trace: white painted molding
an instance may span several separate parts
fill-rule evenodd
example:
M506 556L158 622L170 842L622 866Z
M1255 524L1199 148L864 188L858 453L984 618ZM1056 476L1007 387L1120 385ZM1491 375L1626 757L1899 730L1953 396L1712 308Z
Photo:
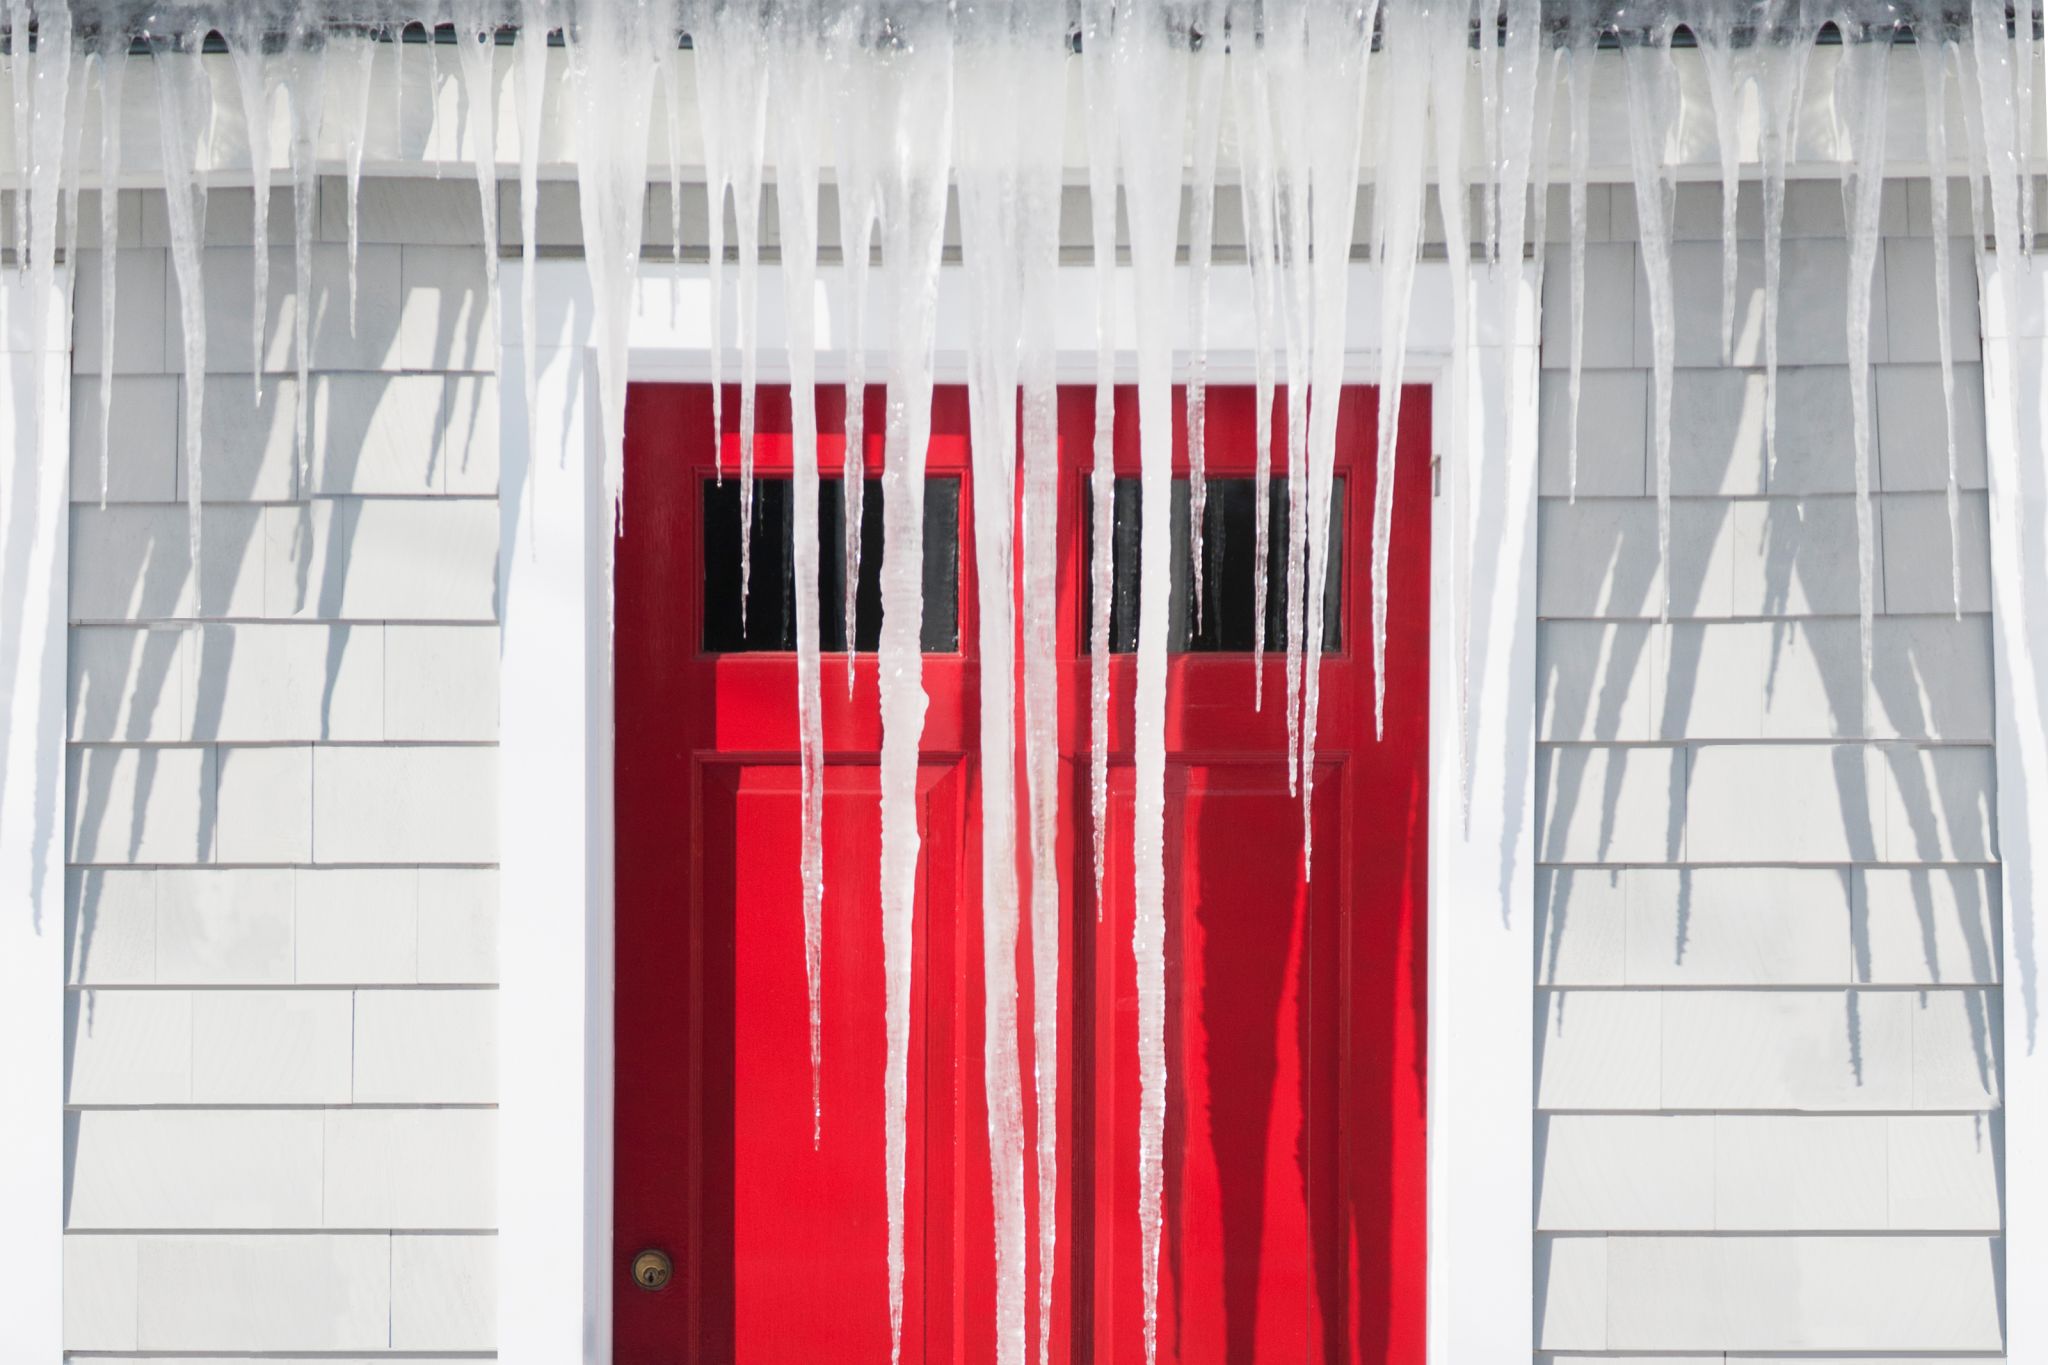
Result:
M1447 1362L1529 1360L1533 1349L1534 1028L1534 746L1536 703L1536 544L1539 363L1534 271L1527 270L1512 307L1491 291L1476 291L1474 340L1462 365L1436 385L1432 439L1444 472L1432 519L1428 1113L1428 1345L1430 1359ZM1470 598L1474 606L1464 707L1460 702L1459 631L1453 604L1452 554L1457 543L1450 465L1462 453L1474 471ZM1457 733L1462 710L1469 736L1469 759ZM1469 763L1469 801L1458 774Z
M65 904L65 753L67 686L69 419L68 281L60 275L45 298L41 346L37 345L31 278L9 269L0 279L0 430L8 435L0 461L0 1359L54 1365L62 1359L66 915Z
M611 510L600 487L592 296L582 261L545 259L536 265L539 392L531 422L522 395L521 266L506 263L497 310L505 331L500 380L504 474L501 490L501 1063L499 1356L508 1365L607 1364L610 1358L611 1114L611 697L608 617ZM1475 383L1465 390L1479 460L1508 474L1499 486L1501 531L1472 713L1494 756L1475 770L1471 822L1463 823L1455 761L1456 674L1448 611L1432 612L1429 1318L1433 1359L1528 1359L1531 1338L1532 998L1535 455L1537 435L1534 302L1526 294L1510 331L1482 316ZM632 309L629 374L636 381L709 379L708 275L702 266L648 266ZM1442 450L1453 344L1448 267L1427 262L1418 273L1407 378L1436 385L1437 447ZM1213 281L1211 382L1250 381L1251 299L1242 271L1220 270ZM1084 266L1059 271L1056 345L1062 381L1095 378L1094 273ZM965 280L951 266L942 273L935 362L940 383L966 378ZM822 382L841 374L843 285L838 270L824 269L816 308ZM761 274L761 382L784 380L780 271ZM1348 335L1377 337L1377 273L1353 267ZM886 308L869 307L876 382L886 373ZM1134 378L1130 307L1119 309L1119 377ZM1350 382L1377 381L1377 352L1359 348L1346 363ZM1433 589L1446 604L1440 549L1449 543L1438 500ZM1511 367L1521 376L1515 403L1503 402L1500 380ZM527 431L544 433L545 449L529 460ZM727 282L725 336L734 336L732 285Z
M2004 1147L1999 1154L2004 1184L2004 1270L2007 1360L2048 1361L2048 1302L2038 1290L2048 1282L2048 1172L2035 1155L2048 1137L2048 1031L2042 1018L2040 917L2048 887L2032 843L2045 818L2033 808L2048 803L2048 657L2048 359L2048 270L2037 264L1989 260L1980 283L1983 323L1995 702L1996 824L2001 865Z
M500 739L499 1284L499 1359L519 1365L609 1361L611 1199L612 853L611 688L608 609L613 521L602 484L589 309L567 308L556 344L537 349L536 421L526 412L522 352L508 345L502 352L499 612L501 627ZM552 301L585 275L581 261L541 264L539 286ZM520 269L507 266L499 315L518 314Z

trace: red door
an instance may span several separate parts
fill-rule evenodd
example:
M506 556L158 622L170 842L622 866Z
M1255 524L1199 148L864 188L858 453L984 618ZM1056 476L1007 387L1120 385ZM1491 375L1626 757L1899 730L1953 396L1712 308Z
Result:
M823 1141L813 1150L800 899L795 671L786 587L787 392L762 394L750 627L737 629L736 485L716 483L708 388L636 385L629 394L626 522L617 555L617 947L614 1352L619 1363L886 1360L889 1348L883 1147L877 704L871 642L863 637L850 699L838 639L837 481L826 480L824 721L827 741ZM1252 712L1253 406L1249 390L1210 390L1208 608L1196 623L1179 548L1168 703L1168 1109L1158 1348L1168 1362L1415 1361L1423 1358L1423 986L1427 700L1428 402L1404 403L1391 576L1386 739L1373 741L1366 563L1373 463L1374 394L1347 389L1339 412L1339 517L1318 746L1316 876L1303 880L1300 800L1287 792L1281 656L1267 652L1264 710ZM904 1357L933 1363L992 1359L994 1264L981 1058L973 581L965 394L939 391L929 465L922 856L912 1013ZM1062 707L1061 1196L1051 1352L1058 1361L1142 1360L1136 1145L1137 1087L1129 860L1131 655L1114 654L1106 903L1095 907L1088 853L1086 582L1093 392L1062 392L1059 598ZM1135 485L1119 489L1116 649L1134 638ZM820 391L821 467L836 471L843 447L839 394ZM1118 393L1118 478L1138 473L1134 393ZM668 1253L676 1274L655 1291L633 1281L632 1260L647 1248ZM1029 930L1017 963L1024 1066L1031 1071ZM880 473L880 391L867 403L868 469ZM862 634L873 628L874 537L864 552Z

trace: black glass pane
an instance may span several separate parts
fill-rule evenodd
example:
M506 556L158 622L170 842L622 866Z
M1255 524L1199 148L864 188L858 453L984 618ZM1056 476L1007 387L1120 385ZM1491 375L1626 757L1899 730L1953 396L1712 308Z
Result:
M703 483L704 537L704 648L711 652L793 651L796 646L793 486L788 478L757 478L751 530L751 562L744 627L741 620L740 484L737 478ZM960 481L953 478L928 479L925 492L924 595L921 646L929 654L958 650ZM841 480L821 478L819 504L820 648L831 653L846 650L843 603L846 567L843 549L844 501ZM860 574L857 586L855 636L859 651L873 652L878 646L882 612L879 577L883 552L883 499L880 480L867 480L862 501Z
M1252 652L1255 632L1256 482L1250 478L1208 479L1204 521L1204 601L1199 621L1194 615L1190 527L1191 487L1185 479L1174 481L1168 645L1172 653ZM1136 650L1140 593L1139 553L1142 519L1140 480L1126 477L1115 482L1112 533L1111 651L1127 654ZM1267 513L1269 530L1265 648L1278 651L1285 646L1286 556L1288 509L1284 479L1271 481ZM1343 478L1337 478L1332 500L1330 545L1323 619L1323 649L1333 651L1341 647L1344 517ZM1092 506L1086 522L1092 545Z

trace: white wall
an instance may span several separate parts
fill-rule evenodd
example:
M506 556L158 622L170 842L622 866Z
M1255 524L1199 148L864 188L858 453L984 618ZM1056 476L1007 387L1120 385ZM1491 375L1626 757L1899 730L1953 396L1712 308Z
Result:
M160 1354L487 1351L494 1345L496 999L497 399L473 184L413 181L390 213L365 213L356 331L350 335L341 185L325 184L312 302L313 438L308 475L296 471L290 195L276 198L263 401L252 396L248 191L216 191L209 219L202 571L195 583L187 547L178 284L169 272L162 197L123 193L109 498L99 506L99 297L106 264L88 194L74 336L68 915L69 953L65 1345L71 1350Z
M1578 501L1567 499L1568 253L1551 248L1545 314L1539 597L1538 927L1537 1320L1539 1347L1563 1358L1631 1359L1665 1351L1717 1362L1724 1352L2000 1352L1999 906L1993 823L1992 699L1983 407L1974 262L1962 236L1952 252L1962 479L1962 617L1952 612L1927 184L1888 184L1874 321L1878 589L1873 713L1862 708L1841 201L1833 183L1794 185L1788 216L1776 471L1767 470L1762 440L1761 255L1752 185L1744 187L1736 364L1720 365L1718 187L1682 186L1675 263L1679 336L1673 422L1671 621L1660 624L1654 469L1650 466L1651 344L1629 192L1593 190Z

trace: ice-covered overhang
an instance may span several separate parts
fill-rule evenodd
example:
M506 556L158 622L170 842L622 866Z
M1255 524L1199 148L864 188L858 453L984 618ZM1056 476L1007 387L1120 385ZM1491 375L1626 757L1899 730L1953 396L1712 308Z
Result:
M382 31L372 68L364 174L468 176L477 152L478 122L470 114L453 42L427 43L419 28ZM1821 42L1810 54L1790 175L1838 176L1847 139L1833 99L1841 47ZM1679 179L1712 179L1719 175L1719 152L1704 52L1680 45L1672 51L1683 105L1667 149L1667 159ZM1592 55L1595 70L1588 159L1589 177L1596 182L1627 182L1631 172L1621 52L1606 48ZM209 68L214 118L199 161L215 185L248 184L250 176L247 127L237 96L232 58L222 51L196 57ZM1922 175L1927 170L1923 86L1913 46L1902 43L1889 55L1887 174ZM151 58L132 56L123 99L121 184L161 186L157 101ZM577 102L570 97L567 51L558 40L547 49L546 102L540 132L539 171L544 180L574 179L579 135ZM516 178L520 164L519 47L528 37L508 30L491 54L495 137L491 157L502 179ZM1062 159L1069 184L1086 180L1086 119L1078 59L1070 63ZM703 155L691 53L682 56L680 161L687 177L702 179ZM1757 90L1743 90L1738 122L1741 169L1746 179L1760 176L1763 122ZM290 118L282 53L271 53L270 142L273 149L288 146ZM98 183L99 101L89 96L82 110L81 167L87 186ZM1468 100L1467 163L1476 166L1481 156L1479 57L1474 51ZM1961 92L1953 80L1948 86L1947 138L1960 175L1966 138ZM668 119L660 90L651 124L650 165L665 177L668 160ZM1553 183L1569 176L1569 134L1560 108L1552 123L1550 157ZM318 150L325 169L339 173L346 158L341 120L328 120ZM1222 116L1220 173L1227 182L1235 175L1237 130L1227 107ZM0 97L0 150L13 145L13 105ZM2036 170L2048 170L2048 128L2035 136ZM1378 154L1375 138L1362 139L1363 162L1369 169ZM0 183L19 183L20 173L13 165L0 164ZM0 59L0 95L8 89L11 59ZM343 76L330 76L329 96L341 98ZM1377 52L1367 65L1380 68L1396 58Z

